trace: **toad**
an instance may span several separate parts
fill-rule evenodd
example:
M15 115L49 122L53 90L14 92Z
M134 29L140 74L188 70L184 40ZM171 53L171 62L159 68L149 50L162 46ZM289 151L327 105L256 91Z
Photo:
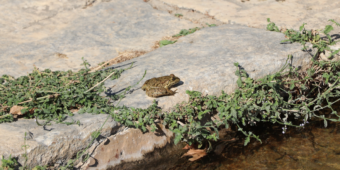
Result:
M171 95L173 95L177 92L169 89L172 87L180 81L180 79L173 74L168 75L170 76L166 76L155 78L153 78L148 80L143 84L142 89L147 92L145 93L150 97L157 97Z

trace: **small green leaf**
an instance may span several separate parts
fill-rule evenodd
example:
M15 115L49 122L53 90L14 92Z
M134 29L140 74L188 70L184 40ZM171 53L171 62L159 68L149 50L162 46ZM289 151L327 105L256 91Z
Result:
M323 33L326 34L328 34L331 30L332 32L333 28L332 25L326 25L326 26Z
M243 84L241 78L238 78L237 83L238 87L241 88L243 87Z
M302 31L304 29L304 25L306 25L306 23L304 23L299 27L299 31Z
M235 108L232 107L231 110L231 115L235 118L237 118L237 113L235 109Z
M176 41L165 40L161 40L159 43L160 47L162 47L170 44L174 44Z
M247 136L244 142L244 146L246 146L250 141L250 136L251 135Z
M176 134L174 140L174 144L177 145L178 143L182 138L183 137L179 134Z

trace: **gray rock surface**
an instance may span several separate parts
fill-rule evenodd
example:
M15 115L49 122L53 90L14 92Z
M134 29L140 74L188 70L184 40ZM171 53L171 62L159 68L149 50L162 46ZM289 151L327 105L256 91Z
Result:
M66 118L65 122L70 122L79 120L81 123L80 127L76 124L67 126L66 124L56 124L54 123L50 126L46 126L45 129L41 126L37 126L35 120L22 119L11 123L4 123L0 124L0 154L7 158L10 154L14 157L19 157L19 162L23 164L24 158L20 155L26 153L22 147L24 144L25 131L27 134L27 145L30 145L27 149L28 160L27 165L33 167L37 165L42 165L64 163L69 159L70 159L79 151L87 147L91 140L91 133L99 129L106 119L108 115L75 114L75 116ZM109 118L101 131L101 138L110 136L124 130L124 128L110 118ZM39 120L39 123L43 123L44 121ZM97 143L94 145L98 145L98 141Z
M151 104L154 99L146 96L144 91L140 88L147 79L173 74L182 80L176 88L178 93L173 96L160 97L156 99L164 110L168 110L177 103L188 100L188 96L185 91L190 90L200 91L204 94L215 95L221 94L221 89L230 94L235 90L237 77L235 74L236 68L233 63L237 62L243 67L252 78L256 79L277 71L284 65L288 55L293 54L293 66L304 66L309 63L312 56L309 53L301 51L301 44L280 44L280 41L285 39L284 35L280 33L261 30L238 25L222 25L224 26L212 27L203 29L180 39L177 43L163 47L137 58L119 64L114 67L127 66L131 63L135 63L133 68L124 72L119 80L105 81L107 87L115 86L111 89L113 93L122 91L124 89L137 83L141 78L145 70L148 70L145 79L124 99L119 104L131 107L146 108Z
M176 8L186 9L192 11L205 14L219 21L226 23L234 23L256 28L266 28L267 22L267 18L271 18L271 21L275 22L280 27L285 27L290 29L292 28L298 30L303 23L307 23L306 28L309 29L324 29L325 25L330 24L329 19L333 19L339 22L340 20L339 13L340 15L340 1L328 0L310 0L306 1L298 0L250 0L242 2L241 0L164 0L149 0L152 5L156 1L163 2L164 4L172 6ZM339 32L340 28L336 30Z
M167 13L153 9L150 5L140 0L99 2L93 5L83 9L83 5L84 1L76 1L69 3L69 1L60 1L55 3L52 0L48 1L8 1L1 2L0 11L3 9L2 18L10 18L0 21L0 25L4 25L0 33L0 75L7 74L17 77L24 75L31 71L34 65L41 69L62 70L77 70L84 67L82 65L82 56L94 66L100 63L116 57L119 51L134 50L138 50L149 51L156 41L160 40L163 36L167 36L176 34L182 29L186 29L198 26L185 20L181 20ZM58 53L66 55L62 58Z

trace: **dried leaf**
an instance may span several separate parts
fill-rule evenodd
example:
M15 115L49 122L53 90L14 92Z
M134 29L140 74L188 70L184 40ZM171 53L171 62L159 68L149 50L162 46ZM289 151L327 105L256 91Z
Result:
M33 108L29 110L30 115L31 114L34 114L34 110L38 108Z
M11 107L13 108L10 109L10 113L15 117L19 115L22 115L21 110L25 108L26 108L28 107L19 106L15 105Z
M197 144L192 144L191 147L188 143L184 148L181 149L197 149Z
M190 149L190 145L187 144L184 148L181 149Z
M195 161L206 155L207 155L206 150L204 149L191 149L181 157L187 156L191 156L193 157L188 160L190 161Z

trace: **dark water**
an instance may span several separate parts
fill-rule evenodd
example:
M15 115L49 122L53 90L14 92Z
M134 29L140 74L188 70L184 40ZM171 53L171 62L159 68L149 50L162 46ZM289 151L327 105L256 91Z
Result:
M181 158L181 161L170 170L183 170L181 169L194 170L198 169L207 170L221 170L228 169L235 170L239 169L254 170L289 170L293 169L300 170L333 170L340 169L340 123L329 123L327 128L324 127L323 121L316 120L306 124L303 128L288 127L287 132L282 134L282 125L264 124L254 130L254 134L259 134L262 140L262 144L256 140L252 139L250 144L243 146L244 139L236 132L223 136L223 131L221 140L213 144L215 146L219 145L224 146L222 153L218 154L214 152L210 153L206 157L194 162L187 161L188 158ZM235 137L237 140L233 142L229 142L227 141Z

